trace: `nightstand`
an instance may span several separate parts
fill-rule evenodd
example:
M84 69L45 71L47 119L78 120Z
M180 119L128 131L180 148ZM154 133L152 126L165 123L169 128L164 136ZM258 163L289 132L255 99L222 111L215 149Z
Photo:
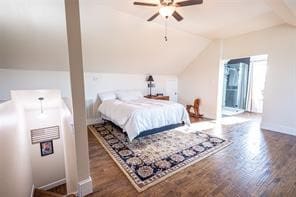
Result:
M145 95L147 96L143 96L146 98L160 100L169 100L169 96L161 96L151 95L153 96Z

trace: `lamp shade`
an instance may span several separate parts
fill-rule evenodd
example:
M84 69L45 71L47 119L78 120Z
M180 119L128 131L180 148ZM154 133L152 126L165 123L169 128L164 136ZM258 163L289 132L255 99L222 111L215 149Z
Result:
M152 82L155 80L153 78L151 74L149 77L148 75L147 81Z
M173 6L162 6L159 11L160 15L164 17L168 17L172 15L174 13L175 9L175 7Z

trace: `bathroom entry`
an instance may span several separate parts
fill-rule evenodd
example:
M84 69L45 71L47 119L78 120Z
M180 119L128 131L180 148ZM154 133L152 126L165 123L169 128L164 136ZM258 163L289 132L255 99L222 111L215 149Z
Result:
M222 115L230 116L242 113L246 111L250 112L263 113L263 96L264 92L265 78L267 62L267 55L261 55L259 56L254 56L246 58L234 59L229 60L225 61L224 68L223 88L222 109Z

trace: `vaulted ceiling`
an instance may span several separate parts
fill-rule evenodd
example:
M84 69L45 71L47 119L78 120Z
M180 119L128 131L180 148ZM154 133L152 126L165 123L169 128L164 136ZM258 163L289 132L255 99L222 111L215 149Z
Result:
M169 25L174 28L179 30L210 39L224 38L263 29L284 23L288 23L292 25L296 25L296 0L204 0L203 4L194 6L176 8L186 19L179 23L173 19L169 20ZM155 7L133 6L133 0L117 1L119 0L88 0L88 5L101 5L142 18L144 22L151 16L158 11L159 7ZM159 17L153 22L161 25L165 24L163 18ZM140 2L159 3L159 0L136 0ZM177 2L184 0L175 0Z
M132 0L81 0L81 17L84 63L85 71L108 72L141 73L175 74L181 72L212 40L229 37L266 28L284 23L296 25L296 0L204 0L204 4L190 7L177 8L184 18L183 22L177 22L170 18L168 22L168 42L164 42L164 19L159 17L151 23L145 21L156 12L158 8L134 6ZM66 31L63 0L0 0L0 68L13 68L59 70L68 70ZM145 2L158 2L158 0L141 0Z

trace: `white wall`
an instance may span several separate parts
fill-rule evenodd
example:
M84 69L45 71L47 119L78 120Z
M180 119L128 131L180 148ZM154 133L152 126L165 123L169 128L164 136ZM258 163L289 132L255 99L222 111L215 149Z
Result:
M68 194L77 192L77 184L78 180L77 169L77 163L72 161L76 161L77 157L76 156L75 135L73 124L73 122L72 109L68 107L66 103L64 102L63 101L61 112L61 117L62 117L61 121L61 125L62 125L61 129L64 135L64 145L65 165L65 169L67 189Z
M296 109L296 58L295 54L296 48L296 27L286 25L282 25L276 27L264 30L225 40L224 45L224 58L243 57L260 54L268 54L268 63L264 96L263 116L262 127L268 129L292 134L296 136L296 117L295 113Z
M217 108L217 101L214 97L217 95L218 83L216 76L219 76L219 56L225 59L244 57L255 55L268 54L268 64L265 89L263 118L262 123L262 127L268 129L296 135L296 116L294 115L296 110L296 58L295 54L296 48L296 28L288 25L279 26L223 40L223 53L220 54L218 47L220 41L217 41L209 47L190 65L186 69L179 77L180 89L179 87L180 97L183 96L182 101L189 102L193 97L201 95L203 101L202 112L207 116L213 116L214 109ZM200 84L193 88L195 83Z
M70 88L70 78L68 72L44 71L21 70L5 69L0 69L0 100L6 100L10 99L10 90L23 90L46 89L54 89L56 88L60 89L63 97L70 97L71 93Z
M60 91L56 90L36 90L30 91L11 91L11 98L23 112L22 116L26 127L23 132L26 133L26 140L28 144L29 150L28 154L25 156L30 159L31 163L33 182L36 188L49 189L58 185L65 183L65 172L63 135L63 131L61 128L61 104L62 100L61 98ZM40 150L40 143L34 144L31 143L31 130L36 129L48 127L52 127L53 126L59 126L60 130L60 138L53 140L54 152L53 154L42 157ZM40 103L38 99L39 97L43 97L43 108L44 112L45 113L41 114ZM19 125L19 122L15 123ZM23 147L21 144L19 146Z
M24 122L22 112L20 109L17 109L15 103L11 101L0 104L0 148L1 152L0 173L1 180L0 189L0 196L13 197L17 197L30 196L32 191L33 181L31 168L30 153L27 134L26 129Z
M0 69L0 100L6 100L10 98L10 90L23 90L46 89L60 89L63 97L71 97L70 82L69 73L62 71L46 71L24 70ZM97 99L97 92L132 89L141 90L147 95L148 91L147 84L145 80L146 76L147 75L139 74L93 73L85 73L85 93L87 109L87 116L90 123L97 119L96 113L96 108L94 105ZM166 82L170 80L177 80L177 77L173 75L153 75L156 86L153 90L153 93L162 93L166 94Z
M30 151L32 167L33 179L34 185L37 187L43 187L44 189L48 189L56 186L55 182L59 182L56 184L61 184L65 183L65 172L64 155L63 134L61 128L61 121L60 108L47 108L44 112L44 116L40 116L40 109L25 110L25 114L28 134L30 137L30 131L33 129L43 128L55 126L59 126L60 132L60 138L53 141L54 152L53 154L42 157L40 151L40 144L30 144Z
M220 59L220 46L219 42L213 42L179 75L179 99L181 103L186 104L193 104L195 98L201 98L201 104L200 109L204 116L210 118L215 119L216 117L217 106L218 82L218 68Z

